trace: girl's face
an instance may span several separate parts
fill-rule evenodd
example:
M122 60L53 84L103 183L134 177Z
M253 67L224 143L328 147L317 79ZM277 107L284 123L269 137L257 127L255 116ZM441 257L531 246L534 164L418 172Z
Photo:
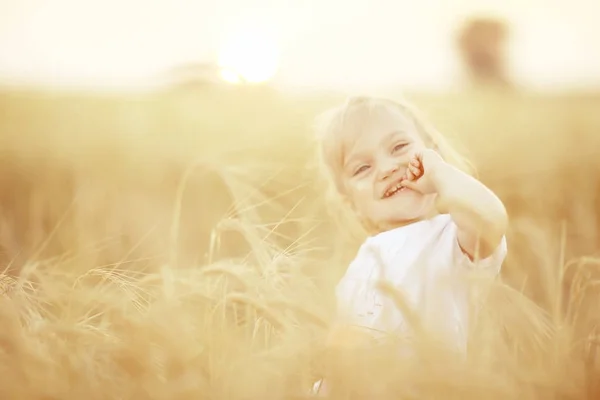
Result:
M348 146L343 162L342 181L346 191L345 195L351 206L361 219L380 230L386 230L425 218L433 207L434 195L424 195L407 188L394 191L405 173L410 159L415 153L426 149L426 144L412 122L399 112L388 110L375 116Z

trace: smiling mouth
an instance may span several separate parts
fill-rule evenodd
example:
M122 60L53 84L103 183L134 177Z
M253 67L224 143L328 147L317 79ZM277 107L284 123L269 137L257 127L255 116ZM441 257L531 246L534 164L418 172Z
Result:
M391 187L384 193L383 198L388 198L393 196L403 191L407 190L407 188L399 183L397 183L397 184Z

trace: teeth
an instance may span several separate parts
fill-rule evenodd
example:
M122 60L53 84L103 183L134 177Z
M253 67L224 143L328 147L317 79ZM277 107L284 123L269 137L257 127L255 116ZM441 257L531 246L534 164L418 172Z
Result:
M398 184L389 189L385 194L385 197L389 197L396 193L398 191L404 187L399 183Z

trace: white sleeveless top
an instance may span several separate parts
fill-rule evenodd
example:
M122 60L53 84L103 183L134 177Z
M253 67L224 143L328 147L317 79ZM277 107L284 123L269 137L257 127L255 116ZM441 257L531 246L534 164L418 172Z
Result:
M336 288L339 314L346 322L377 331L392 333L409 333L407 323L393 301L375 288L375 284L382 278L403 294L427 328L446 331L449 340L463 350L466 346L469 307L468 300L469 288L464 273L476 269L484 271L494 277L499 273L507 252L507 246L505 237L491 256L476 262L471 261L458 246L457 227L448 213L378 234L367 239L363 244Z

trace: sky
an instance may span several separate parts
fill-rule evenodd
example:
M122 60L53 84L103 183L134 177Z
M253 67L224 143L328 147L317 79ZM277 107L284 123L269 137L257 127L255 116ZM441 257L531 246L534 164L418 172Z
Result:
M455 31L464 18L476 13L502 17L511 22L510 73L518 83L539 89L600 88L600 49L594 43L600 34L600 2L596 0L428 0L415 1L393 0L44 0L0 0L0 82L101 87L141 86L149 84L162 72L183 63L218 61L226 48L229 60L244 59L244 44L254 45L250 39L254 37L261 43L244 62L260 67L262 60L276 60L277 73L272 80L274 84L290 88L339 88L354 89L394 85L433 89L451 87L460 80L461 66L453 46Z

